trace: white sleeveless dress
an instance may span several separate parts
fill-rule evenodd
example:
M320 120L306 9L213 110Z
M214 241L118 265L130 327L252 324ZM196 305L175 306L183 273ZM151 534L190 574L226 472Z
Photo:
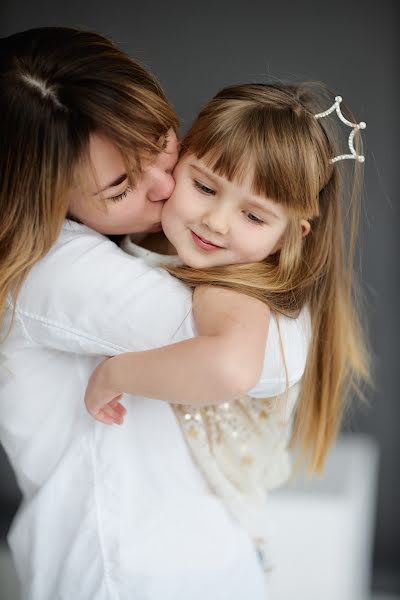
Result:
M170 404L180 425L192 457L214 493L222 500L229 511L247 531L256 547L263 570L268 572L271 562L268 535L267 491L284 483L290 476L291 468L288 447L291 434L294 411L300 388L300 382L296 382L283 393L278 393L271 397L259 397L262 390L255 390L255 398L249 394L237 401L204 407ZM144 248L137 244L144 237L138 234L124 237L121 245L122 249L130 254L144 259L154 265L165 264L182 265L178 256L162 255Z

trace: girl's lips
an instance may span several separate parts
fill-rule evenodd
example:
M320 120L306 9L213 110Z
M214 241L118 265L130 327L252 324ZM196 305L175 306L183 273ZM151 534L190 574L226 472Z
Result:
M216 250L222 248L219 246L217 246L205 240L191 231L192 238L195 244L202 249L208 251Z

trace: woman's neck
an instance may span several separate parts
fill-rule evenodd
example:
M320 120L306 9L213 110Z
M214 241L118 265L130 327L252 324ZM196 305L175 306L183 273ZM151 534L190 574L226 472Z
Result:
M168 255L176 255L177 253L175 247L170 243L168 239L163 232L158 232L156 233L151 233L141 240L140 246L151 251L161 254Z

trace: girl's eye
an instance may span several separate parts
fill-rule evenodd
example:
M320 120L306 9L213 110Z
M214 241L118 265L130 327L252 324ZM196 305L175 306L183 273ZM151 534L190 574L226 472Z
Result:
M246 213L246 215L249 221L250 221L257 224L263 224L264 222L255 215L252 213Z
M216 191L212 189L203 184L196 180L193 180L194 184L195 187L201 192L208 195L215 195Z
M128 186L121 194L111 197L110 197L107 199L113 202L118 202L125 198L126 197L128 193L132 191L132 186Z

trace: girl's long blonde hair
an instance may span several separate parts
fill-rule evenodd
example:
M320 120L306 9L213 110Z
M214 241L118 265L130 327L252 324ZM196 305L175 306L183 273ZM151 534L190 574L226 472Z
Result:
M311 471L321 471L328 449L336 437L347 398L352 390L361 391L360 382L369 378L369 359L359 321L353 283L353 260L359 209L360 185L360 165L351 163L351 182L343 176L349 164L329 162L331 158L342 153L346 139L343 134L339 151L335 133L338 128L332 119L317 120L313 115L329 108L333 102L332 97L324 88L313 85L277 85L250 84L230 87L221 91L205 106L182 142L182 153L194 153L219 175L239 181L252 169L253 192L267 197L285 206L289 215L289 223L282 249L262 262L197 270L186 267L169 267L168 271L192 287L203 284L227 287L253 296L268 304L273 311L295 317L306 303L311 308L312 336L294 426L292 441L300 449L300 456L307 459ZM299 219L308 219L311 224L311 232L302 240ZM354 122L352 115L345 109L348 118Z
M88 165L89 138L92 133L102 134L108 137L120 151L131 179L140 172L142 156L161 151L163 137L170 128L176 129L178 125L177 117L167 101L159 84L146 70L120 50L109 40L98 34L74 29L49 27L25 31L0 40L0 322L3 316L8 295L15 301L28 270L47 253L55 241L68 211L67 193L73 185L82 183L82 166Z

